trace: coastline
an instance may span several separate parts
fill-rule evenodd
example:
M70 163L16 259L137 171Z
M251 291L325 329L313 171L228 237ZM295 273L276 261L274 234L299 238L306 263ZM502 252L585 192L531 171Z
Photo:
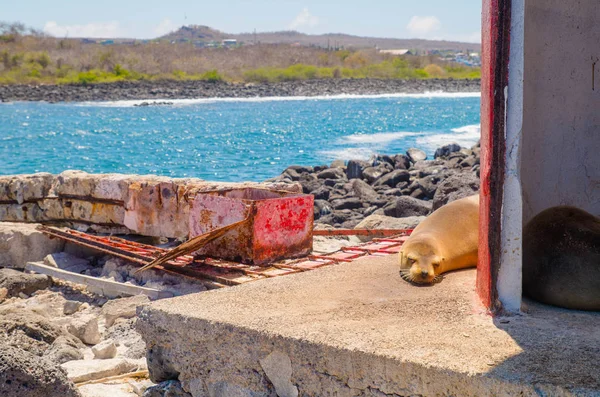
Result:
M368 95L406 93L446 92L451 93L480 92L480 80L431 79L425 80L339 79L323 79L319 80L293 81L276 83L240 84L221 82L164 80L160 81L146 81L106 83L89 85L0 85L0 102L26 101L71 102L130 100L158 100L181 99L214 98L292 97L303 97L338 95L346 94L353 95Z

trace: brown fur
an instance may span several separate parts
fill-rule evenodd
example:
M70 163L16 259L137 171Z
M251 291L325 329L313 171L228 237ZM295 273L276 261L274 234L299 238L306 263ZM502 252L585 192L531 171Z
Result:
M399 254L400 268L400 273L403 279L418 284L430 284L441 280L442 274L449 271L477 266L479 218L479 195L474 195L447 204L435 211L417 226L409 238L403 245Z
M544 210L533 218L524 229L523 238L523 290L524 294L539 302L571 309L588 310L600 310L600 219L580 209L566 206L560 206Z

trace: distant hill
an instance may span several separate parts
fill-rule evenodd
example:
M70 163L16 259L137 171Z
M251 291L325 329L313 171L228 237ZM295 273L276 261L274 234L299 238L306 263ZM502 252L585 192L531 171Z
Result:
M311 35L293 31L265 32L230 34L206 26L196 25L183 26L177 30L159 38L174 41L202 41L207 42L234 39L245 43L286 44L297 44L305 46L311 45L321 47L369 48L390 49L414 49L423 51L434 50L463 50L480 51L481 44L476 43L415 39L407 39L364 37L338 33Z

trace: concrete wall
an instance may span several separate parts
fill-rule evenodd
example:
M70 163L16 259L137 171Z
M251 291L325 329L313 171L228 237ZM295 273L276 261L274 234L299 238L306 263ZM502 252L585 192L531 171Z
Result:
M228 195L237 190L242 192L249 188L283 191L302 193L302 187L296 183L269 182L259 183L248 182L240 183L227 183L211 182L193 178L172 178L149 175L89 174L81 171L69 170L57 175L42 173L27 175L0 176L0 222L47 223L62 225L83 230L89 229L105 233L131 233L149 236L164 237L187 237L189 232L190 201L198 194Z
M524 104L523 137L521 147L521 176L523 196L523 225L543 209L558 205L573 205L596 215L600 215L600 63L600 11L598 0L530 0L526 2L525 45Z

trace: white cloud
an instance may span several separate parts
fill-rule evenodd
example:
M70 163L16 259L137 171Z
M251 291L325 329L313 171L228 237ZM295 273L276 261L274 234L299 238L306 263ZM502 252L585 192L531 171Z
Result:
M154 29L154 33L158 36L162 36L171 32L177 29L178 25L177 27L171 20L167 18L160 22Z
M315 27L319 22L319 18L311 14L307 8L304 8L288 26L289 29L294 30L300 27L306 26L311 27Z
M428 36L433 33L440 30L442 25L440 21L437 17L433 16L413 16L410 20L406 28L410 34L414 37L423 37Z
M43 29L46 34L58 37L69 37L104 38L112 38L123 37L125 36L124 31L120 28L119 23L115 21L107 22L91 23L83 25L60 25L54 21L48 21L45 25Z

